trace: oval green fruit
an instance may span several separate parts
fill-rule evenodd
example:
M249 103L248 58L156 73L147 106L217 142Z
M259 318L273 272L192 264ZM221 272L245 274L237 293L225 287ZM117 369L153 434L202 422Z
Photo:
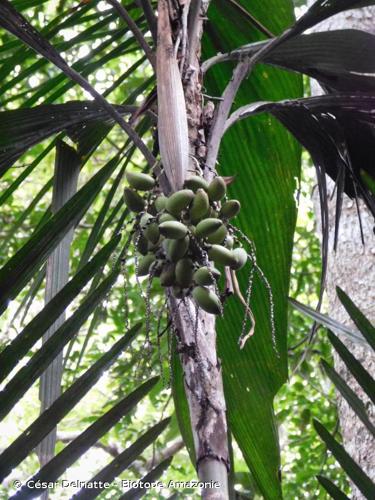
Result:
M195 234L197 238L204 238L214 233L221 227L222 223L221 219L209 218L204 220L200 221L196 227L196 229Z
M185 225L177 221L168 221L160 224L159 227L160 233L167 238L172 239L181 239L185 237L187 235L188 229Z
M155 243L150 242L152 241L148 241L148 252L155 253L156 253L160 246L160 240L159 240Z
M191 285L193 277L194 270L194 266L192 260L188 258L183 258L178 261L175 268L176 280L177 284L183 288L187 288Z
M177 261L185 256L188 250L189 246L189 240L190 242L189 236L184 237L186 238L180 239L169 239L165 240L166 242L165 249L167 258L173 262L177 262Z
M160 212L165 209L167 198L167 197L163 195L159 195L155 200L154 204L157 212Z
M210 209L209 200L207 193L202 189L198 189L193 199L192 204L189 211L190 219L193 224L197 223L207 216Z
M148 242L144 235L139 233L136 233L133 239L135 246L137 250L140 254L145 255L148 253Z
M138 260L138 264L137 275L141 277L144 276L148 275L150 270L151 265L155 262L156 259L154 254L149 253Z
M146 228L144 230L144 236L145 236L147 240L153 244L155 244L159 241L160 235L159 227L157 223L153 222L149 224L148 224Z
M237 260L235 256L232 251L228 249L223 246L214 244L208 251L208 255L210 259L212 259L215 263L224 265L225 266L229 266L236 265Z
M137 190L144 191L148 191L152 189L155 185L155 179L149 175L143 173L131 171L126 171L125 175L128 182L131 187Z
M219 201L225 196L226 192L226 185L225 181L222 177L218 176L213 179L209 185L208 190L208 194L211 201Z
M228 232L227 228L222 224L214 233L210 234L207 238L208 243L213 244L222 244L225 239L226 239Z
M215 280L216 280L220 277L221 273L217 269L212 267L208 268L207 266L202 266L194 272L193 279L194 281L197 285L208 286L213 284Z
M190 189L195 192L199 189L204 189L206 192L208 189L208 183L203 177L197 176L192 176L185 180L184 184L184 188Z
M240 247L239 248L235 248L232 252L237 262L233 265L231 265L231 269L238 270L245 266L246 263L248 258L248 255L244 248Z
M161 223L169 221L176 221L175 217L168 213L164 213L160 215L159 219L159 223Z
M124 199L126 204L129 209L130 210L136 213L138 213L144 210L145 204L145 200L136 192L129 188L125 188L124 191Z
M200 308L201 307L206 312L211 314L220 315L222 311L222 305L220 300L214 292L202 286L195 286L192 293L194 299Z
M240 212L241 206L240 202L237 200L227 200L222 206L220 211L220 215L224 218L228 219L234 217Z
M166 287L168 287L174 285L175 283L176 278L175 273L175 265L171 263L166 263L164 266L162 271L160 275L160 282L161 286Z
M233 236L229 235L227 235L224 241L224 246L229 249L232 249L234 245L234 240Z
M151 265L150 270L152 269L153 276L160 277L163 268L163 264L164 264L162 260L157 260Z
M141 217L139 223L142 230L145 230L148 225L154 220L154 218L151 214L147 213L143 213Z
M166 209L168 212L176 217L179 217L182 211L188 207L194 197L194 192L189 189L184 189L174 193L167 199L166 204Z

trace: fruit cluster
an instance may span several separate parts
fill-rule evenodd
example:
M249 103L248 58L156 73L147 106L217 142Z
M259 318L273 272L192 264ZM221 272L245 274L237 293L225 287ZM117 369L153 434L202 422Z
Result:
M129 185L124 192L125 201L129 209L137 214L135 227L134 242L137 250L141 256L138 261L137 270L138 276L159 277L162 287L170 287L175 297L182 298L191 294L199 307L211 314L221 314L222 306L217 287L217 281L222 273L215 266L227 266L235 270L242 268L246 263L248 256L246 251L240 246L235 247L235 241L228 221L240 212L240 203L236 200L225 200L227 188L224 178L217 176L209 183L201 176L192 176L186 180L183 189L172 194L168 197L157 193L156 181L152 176L142 173L127 171L126 176ZM151 192L147 199L138 192Z

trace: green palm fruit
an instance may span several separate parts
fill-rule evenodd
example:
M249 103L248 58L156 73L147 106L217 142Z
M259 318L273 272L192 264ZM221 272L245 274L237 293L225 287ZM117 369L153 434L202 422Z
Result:
M183 289L179 286L176 285L172 287L172 293L175 298L182 299L185 295Z
M153 244L155 244L159 241L160 235L159 227L157 223L153 222L149 224L148 224L146 228L144 230L144 236L145 236L147 240Z
M246 262L247 262L248 256L247 252L241 247L240 247L233 250L232 251L235 257L236 261L235 265L231 265L231 269L238 270L245 266Z
M144 213L140 219L140 226L145 237L150 243L155 244L158 242L160 235L158 224L155 221L154 217L148 213Z
M224 246L229 249L232 249L234 245L234 239L231 235L227 235L224 241Z
M165 248L167 258L173 262L177 262L177 261L185 256L188 250L189 246L189 236L184 237L186 238L180 239L170 239L164 240L167 242Z
M128 182L131 187L137 190L144 191L148 191L152 189L155 185L155 179L147 174L137 172L127 171L125 175Z
M188 229L185 225L177 221L168 221L160 224L159 227L160 233L164 236L171 239L181 239L185 237L187 233Z
M141 217L139 223L142 230L144 231L149 224L154 220L154 218L151 214L147 213L144 213Z
M241 203L237 200L227 200L222 206L220 212L220 216L227 219L234 217L238 214L241 208Z
M149 274L150 268L153 263L154 263L156 259L154 254L150 253L146 255L141 257L138 262L138 273L137 271L138 276L145 276Z
M136 233L133 239L134 242L137 250L140 254L145 255L148 253L148 242L144 235L142 234Z
M136 213L138 213L144 210L145 204L145 200L136 192L129 188L125 188L124 191L124 199L126 204L129 209L130 210Z
M228 231L226 227L222 224L218 229L207 237L207 239L208 243L213 244L222 244L223 242L226 238L228 234Z
M200 188L206 191L208 190L208 183L203 177L197 176L193 176L185 180L184 184L184 188L190 189L195 192Z
M198 223L195 234L197 238L204 238L214 233L221 227L222 223L221 219L209 218L205 219Z
M232 251L220 245L214 244L208 251L209 258L213 260L217 264L221 264L225 266L229 266L236 265L237 261L235 256Z
M150 242L152 241L148 241L148 252L155 253L159 248L160 247L159 240L155 243Z
M159 195L155 200L154 204L157 212L160 212L165 209L167 198L167 197L163 195Z
M175 265L171 263L166 263L163 267L163 269L160 275L160 282L161 286L166 287L172 286L175 282L176 279L175 274Z
M187 208L194 197L194 192L189 189L184 189L174 193L167 199L166 204L166 209L168 212L176 217L179 217L182 211Z
M192 293L194 299L201 308L208 313L217 315L221 314L222 310L222 305L218 296L212 291L202 286L195 286Z
M209 200L207 193L202 189L198 189L193 199L191 207L189 211L190 219L193 224L197 223L207 216L210 209Z
M194 266L192 260L188 258L183 258L177 262L175 271L177 284L183 288L187 288L191 285L193 277L194 270Z
M164 262L161 260L156 260L150 267L150 273L152 270L153 276L160 277L163 267Z
M171 214L167 213L164 213L160 215L159 219L159 223L161 223L169 221L175 221L176 219Z
M211 201L219 201L225 196L226 192L226 184L223 178L219 176L218 176L213 179L209 185L208 190L208 194Z
M169 242L173 240L171 240L164 238L161 244L161 246L165 253L167 252L169 243Z
M207 266L203 266L198 269L194 272L193 279L194 281L197 285L206 286L212 285L214 282L214 280L216 280L220 277L221 273L216 268L212 267L208 268Z

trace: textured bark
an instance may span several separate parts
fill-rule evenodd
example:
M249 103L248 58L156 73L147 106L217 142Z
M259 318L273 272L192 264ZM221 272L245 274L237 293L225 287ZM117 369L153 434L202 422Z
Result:
M330 202L329 213L329 230L330 248L328 262L327 284L328 306L329 315L354 329L355 328L336 295L335 289L337 285L341 287L372 322L375 322L375 291L374 287L375 277L375 238L373 230L374 220L362 202L361 211L366 245L362 246L357 213L355 202L345 197L340 225L339 242L336 254L333 250L334 225L335 215L334 202ZM375 441L347 403L338 393L337 398L340 424L344 445L347 451L371 478L375 481ZM328 29L355 28L375 32L375 7L349 11L335 16L318 26L318 30ZM335 368L366 405L371 420L374 421L375 414L374 407L350 374L339 357L334 353ZM351 352L374 377L375 375L375 357L370 349L341 338ZM360 499L365 498L353 484L353 499ZM318 85L313 83L312 88L314 93L321 93ZM315 211L319 220L319 207L315 202ZM333 182L329 182L329 190L333 190Z
M208 488L203 491L203 498L219 500L228 498L227 493L227 477L228 457L226 411L221 372L221 366L216 353L216 342L215 317L200 311L197 316L195 303L190 299L186 299L183 304L171 297L170 300L175 329L178 340L178 349L184 374L185 390L188 402L196 455L198 475L201 481L218 481L220 489Z
M181 44L179 65L182 77L178 71L177 61L171 42L173 37L166 37L166 31L170 31L169 19L163 18L168 8L168 0L159 0L158 75L159 140L163 165L168 179L174 190L180 188L187 175L187 171L200 173L198 166L204 161L206 152L204 131L206 124L202 104L200 60L202 25L206 3L198 0L180 1L183 8L179 21L180 25ZM183 369L185 388L189 409L197 463L196 463L199 479L204 482L213 481L219 483L219 488L209 487L203 489L203 498L219 500L227 499L227 473L229 464L227 438L226 410L221 371L221 365L216 352L216 340L215 317L198 309L190 297L178 301L169 293L169 306L177 341L177 347ZM181 113L181 93L166 91L167 87L174 88L173 81L180 79L176 86L181 86L181 77L184 91L184 108ZM187 120L187 139L189 146L190 160L185 147L185 133L183 120ZM165 80L168 73L171 77L171 83L164 82L160 86L160 80ZM173 18L173 2L169 6L169 15ZM214 174L210 171L202 173L208 179ZM174 125L170 120L177 120ZM188 168L184 167L188 161Z

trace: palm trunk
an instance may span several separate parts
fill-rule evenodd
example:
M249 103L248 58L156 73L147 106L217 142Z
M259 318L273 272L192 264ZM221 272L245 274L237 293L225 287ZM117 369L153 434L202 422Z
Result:
M227 486L228 458L226 411L221 372L220 362L217 357L216 348L216 340L215 321L213 316L200 311L197 316L195 304L189 299L178 307L176 299L170 297L171 312L177 338L177 349L179 353L183 370L186 395L189 407L191 426L193 434L196 459L196 464L199 480L213 484L204 489L203 497L209 499L228 499Z
M200 59L202 28L202 22L207 3L196 0L180 2L182 7L180 14L173 10L173 4L167 0L159 0L158 21L157 75L158 83L158 120L159 142L163 166L167 181L164 186L165 192L170 186L173 191L181 188L188 171L195 172L197 163L205 164L205 145L201 85ZM220 363L216 351L215 317L197 309L190 297L180 301L169 295L169 307L183 371L185 390L190 412L190 417L195 449L197 471L200 480L212 484L203 489L203 498L228 499L227 476L229 463L227 437L226 411ZM180 27L180 40L179 59L175 56L174 35L171 23ZM208 179L213 172L203 171L203 175Z

